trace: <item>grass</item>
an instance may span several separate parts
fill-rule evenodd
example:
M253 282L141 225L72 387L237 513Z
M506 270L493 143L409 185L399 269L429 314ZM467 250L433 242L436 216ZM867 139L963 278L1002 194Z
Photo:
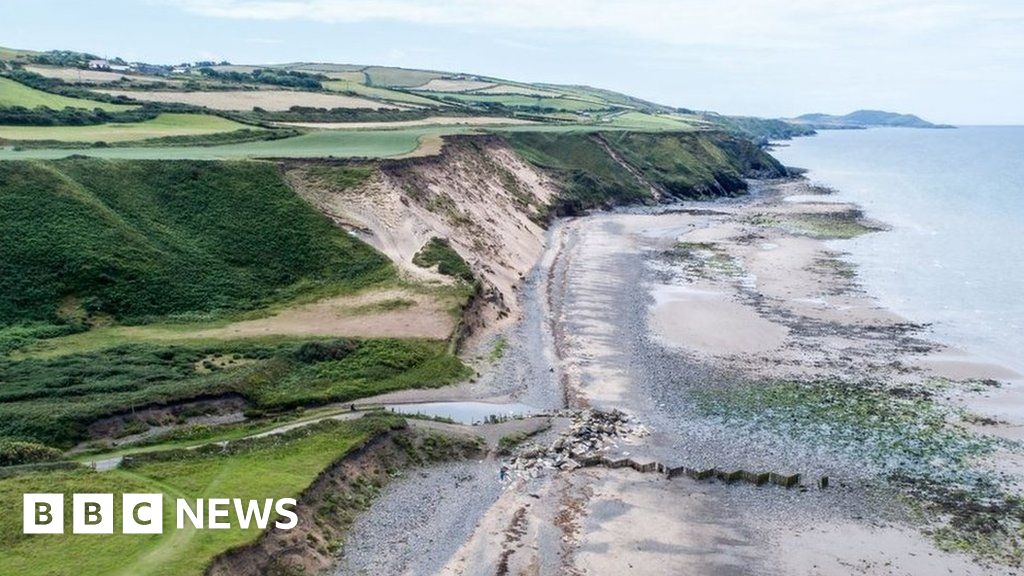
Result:
M441 100L448 99L464 103L485 104L498 104L505 107L516 108L541 108L565 111L578 111L603 110L611 107L606 103L560 97L553 98L513 94L491 95L493 94L425 92Z
M633 111L630 111L614 116L608 125L615 127L643 130L694 130L698 128L695 125L681 118L667 115L658 115Z
M287 186L273 164L257 162L129 162L73 159L54 162L0 162L0 213L6 214L0 223L0 291L11 296L0 302L0 326L33 322L79 322L83 319L110 317L124 321L140 322L156 316L199 314L204 317L220 312L254 309L328 286L365 286L391 277L394 272L386 259L370 247L333 226L330 221L303 202Z
M174 136L199 136L240 130L250 127L237 122L216 116L201 114L164 113L151 120L141 122L115 123L81 126L0 126L0 139L19 141L106 142L122 142Z
M426 106L441 106L440 102L418 95L400 91L366 85L352 80L332 80L321 83L328 90L380 100Z
M53 109L74 108L94 109L98 108L108 111L121 111L131 109L135 106L108 103L91 100L72 98L46 92L29 87L8 78L0 77L0 107L11 107L18 106L27 108L46 107Z
M401 87L408 88L422 85L435 78L441 78L443 74L429 71L377 66L371 66L363 69L366 79L366 83L371 86L392 87Z
M556 214L572 214L589 208L647 200L651 195L640 183L610 156L595 137L585 132L507 132L504 137L527 160L558 175L562 182L563 192L557 200Z
M398 156L412 152L419 147L422 139L442 134L453 134L467 132L468 128L456 126L440 127L423 127L395 130L327 130L310 132L299 136L277 140L201 147L189 146L96 148L71 149L61 148L36 148L21 150L0 148L0 160L35 159L57 159L75 155L114 159L211 160L257 158L319 158L334 157L338 158L359 157L374 158Z
M180 497L190 499L228 496L246 499L295 497L315 480L321 470L376 435L402 423L400 419L383 415L343 422L325 422L274 437L236 443L227 451L193 451L175 454L173 459L143 460L127 468L100 473L85 470L29 474L0 480L0 501L14 510L20 509L22 492L90 493L113 492L117 503L121 493L164 493L165 534L158 535L124 535L78 536L74 535L32 536L21 535L20 514L9 514L0 519L0 575L14 574L172 576L201 575L214 557L229 549L255 540L260 534L259 528L219 530L175 530L174 499Z
M413 258L412 263L425 268L436 265L439 273L453 277L471 284L474 280L473 272L468 264L449 243L446 239L434 237L427 242Z
M107 416L138 411L145 407L172 404L196 398L240 394L251 408L263 411L280 411L335 402L344 402L401 389L440 387L468 377L470 371L455 357L448 353L445 341L405 339L363 339L309 340L281 339L221 341L209 344L185 343L168 345L129 343L97 351L38 358L0 359L0 381L6 383L0 395L0 438L38 442L64 449L86 439L88 425ZM203 359L230 355L237 359L233 367L203 366Z
M785 173L784 169L777 161L751 142L721 133L694 132L654 133L647 132L617 131L603 134L605 140L623 159L642 173L646 179L674 196L685 198L711 197L734 194L747 189L743 178L753 174L779 177Z

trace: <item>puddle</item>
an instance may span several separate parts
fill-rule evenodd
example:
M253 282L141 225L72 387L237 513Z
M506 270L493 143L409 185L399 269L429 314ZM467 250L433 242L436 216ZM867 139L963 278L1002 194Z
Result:
M525 404L513 403L504 404L480 402L432 402L428 403L413 403L386 405L385 409L398 413L404 414L446 418L462 424L478 424L494 418L500 420L532 415L538 411L534 408Z

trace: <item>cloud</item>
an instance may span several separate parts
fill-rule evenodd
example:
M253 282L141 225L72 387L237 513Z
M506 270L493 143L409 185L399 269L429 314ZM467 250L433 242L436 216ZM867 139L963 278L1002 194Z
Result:
M857 0L671 0L635 0L631 2L604 0L389 0L167 0L188 11L208 17L280 21L303 20L330 23L352 23L374 21L396 21L416 24L537 30L580 30L679 45L717 45L814 49L836 43L868 46L895 40L905 42L924 37L948 37L969 31L974 38L990 28L1005 33L1007 22L1024 23L1024 5L1014 0Z

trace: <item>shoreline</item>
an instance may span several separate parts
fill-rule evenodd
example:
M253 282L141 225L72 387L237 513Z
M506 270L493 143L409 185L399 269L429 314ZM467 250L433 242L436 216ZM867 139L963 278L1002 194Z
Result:
M1013 570L991 558L950 552L956 532L937 545L943 528L917 506L954 516L965 513L948 494L928 458L906 450L907 443L950 454L955 461L938 467L950 480L1003 460L1002 472L1019 476L1024 466L995 449L976 459L968 434L1018 436L1020 430L978 413L974 421L952 420L955 433L919 427L936 418L956 417L956 403L979 395L970 390L995 391L974 371L963 385L936 383L937 375L912 363L945 349L929 339L927 329L883 308L857 284L855 271L828 240L882 229L854 206L830 202L804 178L754 183L752 194L736 199L621 210L559 221L548 233L548 249L523 285L523 317L507 332L508 351L473 384L470 396L536 403L547 409L561 404L561 388L570 407L625 411L650 433L617 438L602 452L608 456L655 460L674 466L764 469L803 474L805 487L789 490L717 482L671 481L638 472L599 468L525 468L484 508L478 499L462 511L475 519L475 528L440 572L447 574L491 574L497 558L509 573L529 572L662 574L667 570L711 574L935 574L985 574L995 567ZM422 533L450 533L452 518L431 518ZM556 441L564 423L522 449L534 451ZM371 507L366 523L396 506L394 494ZM805 485L820 474L832 478L828 491ZM523 450L503 460L517 470ZM793 195L809 198L810 202L786 202ZM417 574L415 558L404 568ZM428 546L418 536L410 546Z

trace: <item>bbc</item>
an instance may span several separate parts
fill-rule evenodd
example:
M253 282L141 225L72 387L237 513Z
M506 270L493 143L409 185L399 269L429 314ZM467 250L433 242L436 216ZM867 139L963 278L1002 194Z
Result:
M114 494L77 494L72 495L71 517L73 534L114 534ZM129 494L125 493L121 499L121 534L161 534L163 530L163 494ZM23 495L23 534L63 534L65 526L64 519L64 494L30 494Z

